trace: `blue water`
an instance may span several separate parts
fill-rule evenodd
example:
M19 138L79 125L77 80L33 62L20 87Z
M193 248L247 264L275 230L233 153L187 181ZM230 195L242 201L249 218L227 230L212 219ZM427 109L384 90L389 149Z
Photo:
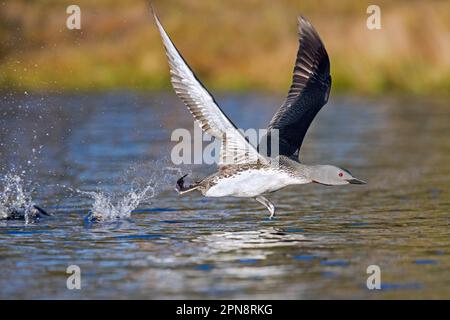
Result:
M192 173L190 177L202 177L214 171L213 165L174 166L170 161L170 134L176 128L193 129L192 117L171 93L139 94L125 91L98 94L42 95L3 94L0 104L0 174L5 175L12 172L21 175L33 201L55 215L26 225L24 221L0 221L0 298L149 298L450 298L449 255L450 161L450 110L447 103L431 100L388 98L367 100L356 97L333 97L317 118L307 136L302 151L304 163L335 164L351 170L354 175L369 182L366 186L327 187L316 184L290 187L269 196L278 208L276 219L268 220L268 212L253 200L228 198L208 199L196 194L179 197L174 190L175 180L184 173ZM255 94L244 95L218 95L217 99L229 117L241 128L264 128L283 97ZM108 221L93 222L85 218L94 208L94 197L78 191L103 192L112 206L130 196L130 190L141 191L149 185L152 192L132 206L133 212ZM381 268L382 290L371 291L366 288L367 266L376 264ZM68 265L78 265L81 271L82 290L67 290Z

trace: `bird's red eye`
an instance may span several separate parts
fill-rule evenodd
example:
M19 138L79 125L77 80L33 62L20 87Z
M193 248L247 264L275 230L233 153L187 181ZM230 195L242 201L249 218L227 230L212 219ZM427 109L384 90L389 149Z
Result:
M343 173L341 171L339 174L339 177L342 177L343 175Z

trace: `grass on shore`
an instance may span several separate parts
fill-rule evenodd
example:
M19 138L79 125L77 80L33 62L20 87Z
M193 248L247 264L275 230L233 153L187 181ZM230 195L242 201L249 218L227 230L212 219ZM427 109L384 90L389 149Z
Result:
M446 1L378 1L381 8L382 29L370 31L366 27L368 2L352 0L285 1L203 1L183 0L155 1L154 4L168 33L202 81L212 90L263 90L286 93L291 80L291 73L297 48L296 16L301 13L309 19L320 33L330 55L334 90L338 92L352 92L363 94L404 93L425 95L432 94L447 95L450 87L450 3ZM0 89L48 91L62 90L153 89L164 89L170 87L167 63L159 36L152 20L145 0L77 0L82 12L82 30L68 30L65 26L69 1L33 1L18 0L0 4Z

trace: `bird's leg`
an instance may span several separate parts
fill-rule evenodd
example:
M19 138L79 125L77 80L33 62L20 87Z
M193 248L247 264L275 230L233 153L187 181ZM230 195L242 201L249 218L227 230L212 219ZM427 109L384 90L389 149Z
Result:
M260 195L260 196L255 197L255 200L262 204L269 210L270 214L270 218L271 220L275 213L275 208L272 202L271 202L266 198L265 197Z

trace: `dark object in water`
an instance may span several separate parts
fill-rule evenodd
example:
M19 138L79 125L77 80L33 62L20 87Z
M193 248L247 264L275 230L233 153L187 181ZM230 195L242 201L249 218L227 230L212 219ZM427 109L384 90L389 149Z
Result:
M37 206L38 205L33 205L33 208L37 210L41 215L49 216L53 216L47 212L43 209Z
M6 220L25 220L26 213L26 209L24 208L16 208L11 210L8 214L6 218ZM43 216L53 216L47 212L43 209L35 205L34 204L30 210L29 217L29 218L34 219L38 219L42 217Z
M100 222L101 220L102 219L91 210L89 210L87 214L83 219L84 223L88 224L96 222Z
M194 190L198 188L198 186L196 185L190 185L186 187L184 184L184 178L189 174L185 174L185 175L178 179L176 185L176 190L179 194L183 194Z
M187 188L184 187L184 179L187 175L187 174L183 176L177 180L176 185L176 190L179 192L181 192L187 189Z

